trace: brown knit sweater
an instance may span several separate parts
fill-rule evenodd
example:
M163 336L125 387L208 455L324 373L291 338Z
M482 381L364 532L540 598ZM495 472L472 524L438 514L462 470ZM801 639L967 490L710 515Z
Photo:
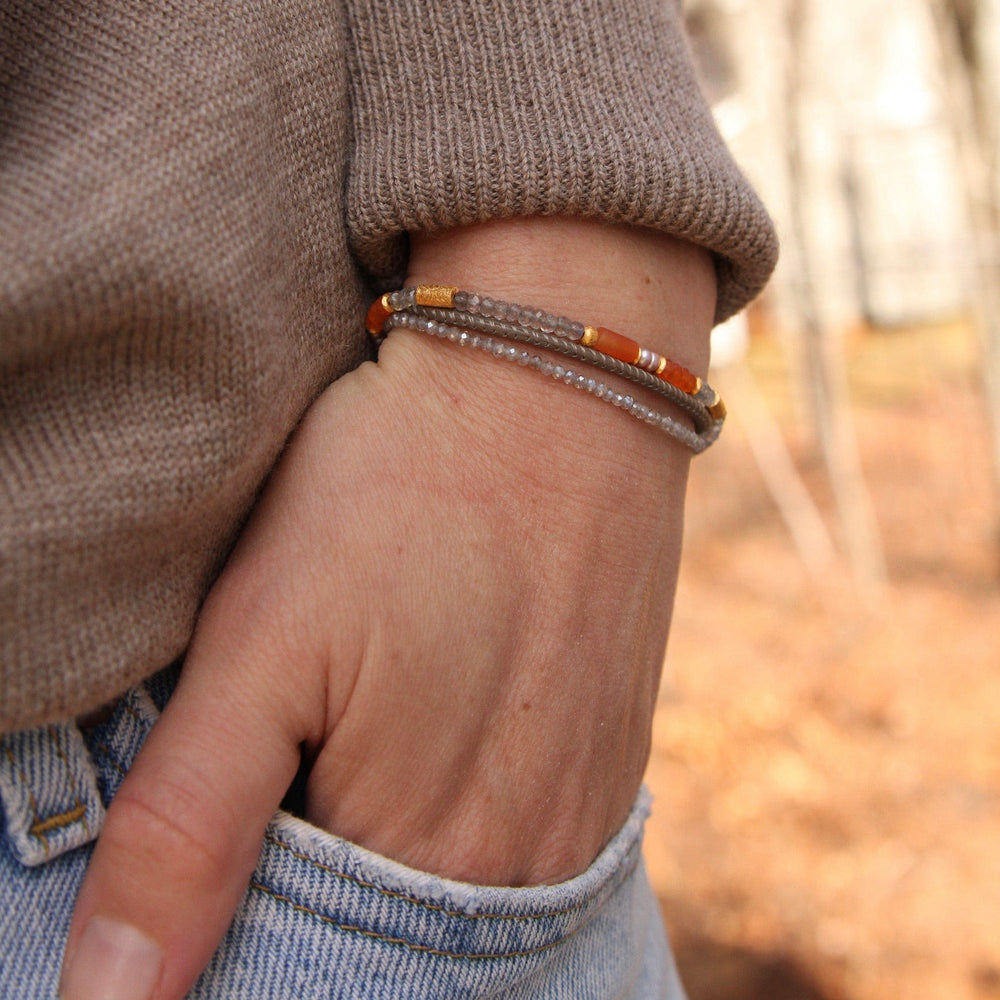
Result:
M405 265L407 231L439 229L492 217L557 213L584 215L654 227L715 250L720 278L719 320L757 293L773 266L776 248L768 218L720 143L696 86L673 0L515 0L494 4L450 0L293 0L155 4L129 0L5 0L0 10L0 731L92 708L177 657L188 643L197 609L270 467L295 424L322 388L365 357L362 313L372 290L398 282Z

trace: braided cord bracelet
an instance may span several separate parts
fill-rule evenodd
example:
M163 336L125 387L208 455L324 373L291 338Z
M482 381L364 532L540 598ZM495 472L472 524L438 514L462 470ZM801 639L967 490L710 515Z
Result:
M458 319L452 311L430 307L412 309L412 314L440 322L538 347L561 354L619 376L658 393L691 415L699 432L707 430L713 419L703 401L644 369L557 334L506 321L474 314L460 314Z
M452 287L423 285L386 293L372 304L365 322L370 335L379 339L394 327L406 327L491 353L497 358L512 361L593 394L681 441L698 454L717 439L725 418L725 407L716 391L684 367L612 330L592 327L533 308L503 302ZM626 379L659 394L690 415L696 430L668 415L663 414L593 378L502 342L508 340L552 351Z

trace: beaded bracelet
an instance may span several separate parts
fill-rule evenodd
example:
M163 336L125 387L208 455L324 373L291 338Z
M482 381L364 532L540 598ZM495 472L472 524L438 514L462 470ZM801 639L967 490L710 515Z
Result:
M563 336L493 318L469 314L456 314L452 311L430 307L418 307L404 313L448 324L458 324L464 328L545 349L594 366L650 389L666 398L690 414L698 431L705 431L711 424L713 419L702 401L645 370Z
M384 294L370 307L365 325L372 336L381 339L392 327L403 326L476 348L531 368L600 397L676 438L696 452L701 452L717 439L725 418L725 407L715 390L682 366L612 330L595 328L532 308L499 301L446 286L416 286ZM505 339L553 351L624 378L659 393L691 416L695 430L592 378L501 342Z

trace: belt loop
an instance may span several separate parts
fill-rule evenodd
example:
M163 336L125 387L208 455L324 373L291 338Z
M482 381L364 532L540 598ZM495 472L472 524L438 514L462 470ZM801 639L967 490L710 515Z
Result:
M24 866L37 866L96 839L104 819L105 812L101 799L95 770L79 729L70 721L7 734L0 737L0 799L6 819L6 836L16 857Z

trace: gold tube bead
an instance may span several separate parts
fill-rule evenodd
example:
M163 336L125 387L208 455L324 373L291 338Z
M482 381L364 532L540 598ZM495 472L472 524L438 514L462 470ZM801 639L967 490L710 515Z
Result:
M725 418L727 414L727 409L720 395L716 391L715 398L711 404L706 407L712 418L716 420L721 420Z
M590 326L585 326L583 335L580 342L583 346L590 347L596 343L599 337L597 329Z
M417 305L430 307L451 309L454 305L454 298L459 289L451 286L425 285L418 285L415 291L415 301Z

